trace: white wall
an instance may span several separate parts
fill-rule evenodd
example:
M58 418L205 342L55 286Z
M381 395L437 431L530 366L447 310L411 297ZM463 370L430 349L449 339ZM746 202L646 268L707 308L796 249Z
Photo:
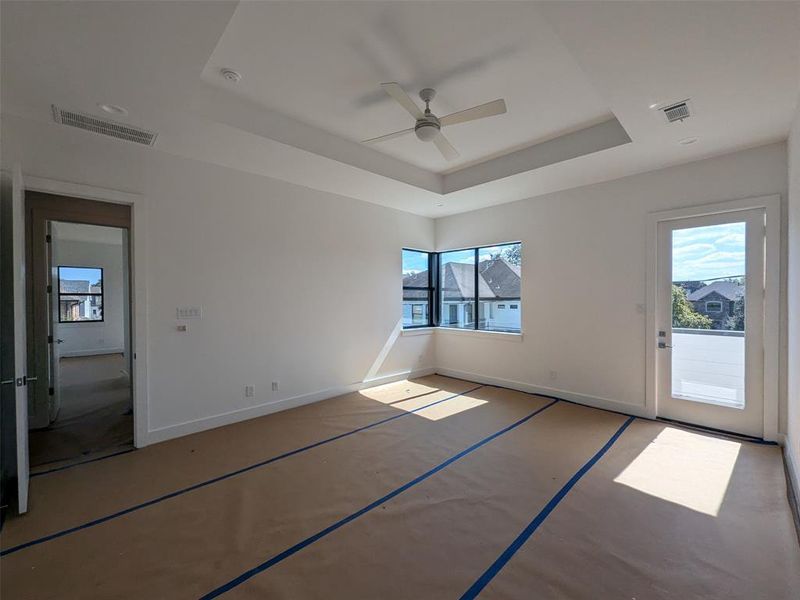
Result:
M56 224L52 247L54 265L93 267L103 268L104 305L102 322L58 323L56 318L56 336L64 341L59 350L62 356L77 356L115 352L124 352L125 345L124 334L124 296L123 275L124 269L122 244L109 244L59 239Z
M147 284L149 408L150 441L265 412L267 403L311 394L325 395L362 380L433 367L432 336L397 336L401 312L401 247L434 248L433 222L426 218L234 170L168 155L159 151L45 123L2 116L3 166L7 168L18 159L28 175L141 193L147 197ZM188 321L188 333L176 332L176 306L200 306L203 318ZM244 398L244 385L255 385L254 398ZM271 381L279 381L279 392L271 392ZM213 417L241 410L218 420Z
M643 310L646 300L646 219L649 212L776 193L786 199L786 144L780 143L711 159L436 220L436 243L439 250L522 240L522 343L511 343L508 338L449 333L437 334L437 366L468 377L475 375L551 390L555 393L632 411L645 406L645 315ZM781 403L781 424L786 425L786 406Z
M789 175L788 274L788 387L787 438L786 450L787 460L793 473L796 493L800 493L800 106L797 111L789 139L788 171Z

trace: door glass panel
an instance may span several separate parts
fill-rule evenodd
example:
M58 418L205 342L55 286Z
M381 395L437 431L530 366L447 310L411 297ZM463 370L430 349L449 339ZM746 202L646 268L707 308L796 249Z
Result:
M745 405L745 257L746 223L739 222L674 230L672 236L672 395L676 398L742 409Z

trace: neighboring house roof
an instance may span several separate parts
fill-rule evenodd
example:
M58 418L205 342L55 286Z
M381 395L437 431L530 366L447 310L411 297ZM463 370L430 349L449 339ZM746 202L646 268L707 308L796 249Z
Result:
M90 282L86 280L73 280L61 279L59 283L60 285L60 291L63 293L90 293Z
M744 294L744 286L736 282L724 281L716 281L689 294L686 298L690 301L697 301L701 300L710 294L715 292L729 300L733 301Z
M478 268L478 290L481 298L515 299L520 297L520 267L512 264L501 258L479 261ZM474 271L471 264L459 263L444 263L442 274L442 293L445 300L460 299L470 299L474 297ZM403 281L403 286L412 286L423 287L427 286L427 270L404 276ZM413 290L406 290L403 295L407 300L416 297ZM425 296L424 292L417 292L421 298Z

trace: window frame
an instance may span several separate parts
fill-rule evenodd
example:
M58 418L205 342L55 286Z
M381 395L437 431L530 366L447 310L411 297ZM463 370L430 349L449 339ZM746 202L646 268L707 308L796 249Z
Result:
M480 309L479 270L478 270L480 251L483 249L517 245L522 246L522 241L508 242L482 245L482 246L462 248L443 250L436 253L437 271L437 289L441 291L442 287L441 275L442 277L441 259L442 255L447 253L461 251L473 251L474 255L473 261L474 269L474 295L469 302L475 307L473 317L473 327L456 327L440 324L437 316L436 326L441 328L468 331L479 331L489 333L504 333L514 335L522 335L522 320L520 315L520 326L518 331L503 332L480 328ZM520 285L520 296L518 300L518 304L522 304L522 289ZM437 297L436 306L440 307L442 303L440 298ZM497 299L484 299L484 301L490 302ZM510 299L498 299L508 302Z
M75 324L102 323L105 319L105 300L104 295L105 285L104 268L92 266L58 265L56 270L57 272L57 300L59 324ZM61 291L61 270L70 268L77 269L91 269L100 271L101 292L73 293L66 293ZM100 297L102 309L101 314L101 318L97 319L71 320L62 320L61 305L61 296L73 296ZM90 290L92 285L90 281Z
M438 263L438 253L413 248L403 247L401 253L401 262L402 260L402 253L406 251L426 254L428 263L428 286L402 286L403 297L405 290L427 291L428 315L427 323L413 324L413 306L412 309L412 324L408 325L403 324L402 329L407 330L434 327L438 321L437 302L436 285L438 282L438 275L437 271ZM401 302L405 302L404 297Z
M723 301L706 301L704 307L706 313L722 313L724 310ZM710 304L719 306L719 308L715 310L710 309L709 306Z

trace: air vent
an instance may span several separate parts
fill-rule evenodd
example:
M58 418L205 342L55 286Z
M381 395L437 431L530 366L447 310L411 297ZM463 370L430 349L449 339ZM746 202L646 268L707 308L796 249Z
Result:
M691 116L688 101L684 101L661 108L669 124L677 121L683 121Z
M157 133L139 128L86 114L59 108L53 104L52 109L55 122L120 139L150 146L154 145Z

